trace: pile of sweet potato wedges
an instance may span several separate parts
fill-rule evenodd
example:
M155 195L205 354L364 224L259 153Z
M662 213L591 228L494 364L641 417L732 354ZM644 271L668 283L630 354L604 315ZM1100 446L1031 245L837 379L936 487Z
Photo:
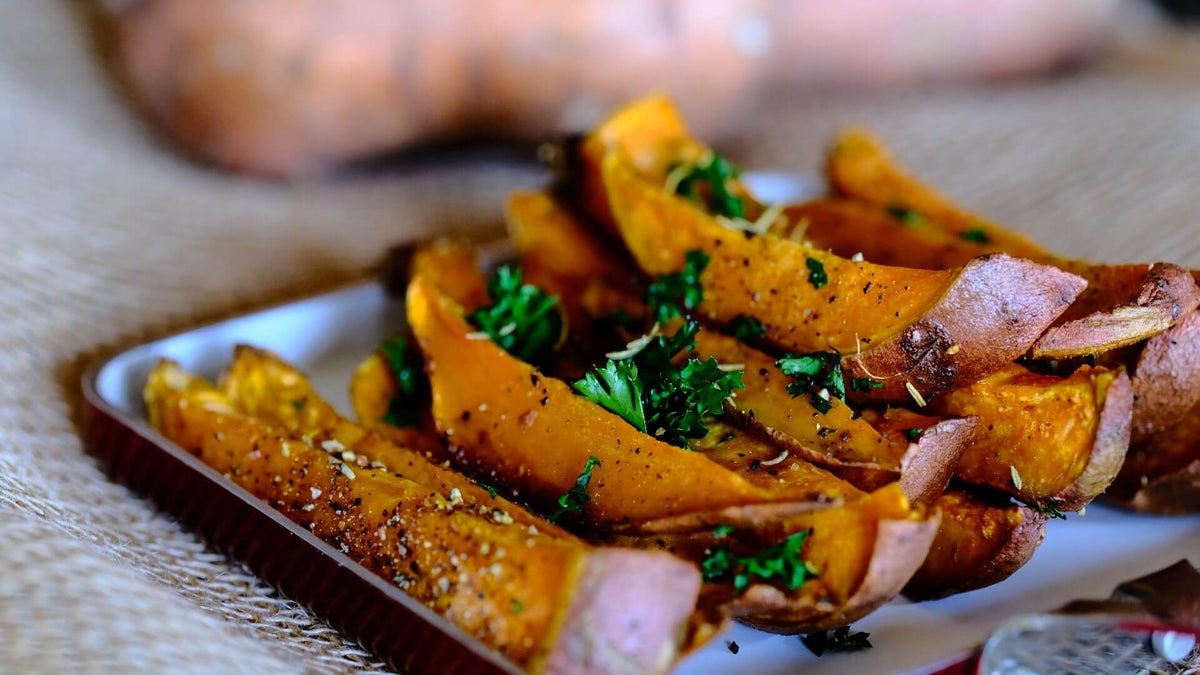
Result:
M650 98L634 103L556 154L561 181L551 190L512 195L506 213L517 265L487 276L470 244L442 241L420 246L401 271L410 334L388 342L359 366L350 385L356 422L343 419L295 369L266 352L244 347L215 388L165 361L152 373L145 392L151 421L161 432L530 671L660 671L733 619L775 632L806 633L846 626L900 594L927 600L1000 582L1028 561L1044 537L1047 519L1082 510L1099 495L1133 509L1167 514L1200 511L1200 416L1200 292L1193 274L1174 265L1095 265L1056 257L1023 237L959 208L902 171L871 136L854 130L840 135L827 160L831 196L797 205L761 204L730 165L690 135L669 100Z

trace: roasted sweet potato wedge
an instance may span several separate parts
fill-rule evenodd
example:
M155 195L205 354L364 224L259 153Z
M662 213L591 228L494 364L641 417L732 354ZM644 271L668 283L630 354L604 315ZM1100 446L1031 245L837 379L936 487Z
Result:
M931 600L990 586L1004 580L1029 561L1044 538L1047 516L1030 507L1001 500L985 498L954 490L941 495L933 504L941 511L941 522L926 559L904 589L904 595L914 600Z
M151 423L164 435L359 562L525 668L535 672L627 672L631 669L663 672L670 666L700 585L699 573L690 565L667 555L624 549L594 549L569 536L538 532L499 516L503 512L479 508L423 484L376 469L351 468L336 457L237 412L219 392L166 361L153 371L144 390Z
M1143 512L1166 514L1200 513L1200 404L1170 428L1155 435L1148 440L1132 445L1119 475L1106 495L1114 501Z
M1200 311L1193 311L1182 318L1171 328L1149 339L1138 355L1131 379L1134 393L1132 441L1142 443L1183 423L1192 415L1191 411L1200 403Z
M884 483L898 480L909 499L915 502L930 502L943 492L973 434L974 421L967 419L937 420L922 426L922 431L911 441L901 432L885 437L841 401L832 399L830 409L823 413L816 409L805 396L793 397L786 391L789 379L777 368L773 358L730 337L705 330L696 335L696 353L701 359L714 358L723 363L742 364L745 388L737 391L727 408L740 425L763 433L781 447L809 461L834 468L835 472L860 487L871 489Z
M818 225L810 236L818 247L821 234L831 238L830 243L845 246L856 230L864 241L888 232L892 238L864 243L871 248L890 247L889 259L912 257L905 266L947 268L964 264L966 260L990 251L1000 251L1058 267L1088 280L1088 288L1031 349L1033 358L1062 359L1098 354L1140 342L1169 328L1174 322L1200 305L1200 287L1186 270L1170 264L1103 265L1066 259L1053 255L1024 236L969 213L901 169L878 141L862 130L850 130L840 135L827 161L827 176L837 192L895 214L910 227L901 231L886 227L878 218L844 219L842 223L855 226L831 233L832 225ZM828 208L808 210L809 221L829 220ZM940 264L932 257L934 251L945 257ZM947 235L939 242L935 230L941 230Z
M935 511L911 506L897 485L892 485L841 505L743 529L736 529L725 539L711 532L617 539L622 544L660 548L698 563L710 557L715 549L725 545L737 555L752 555L799 532L808 531L801 556L817 574L794 591L770 583L752 583L740 592L728 583L705 585L700 607L719 607L738 620L769 632L796 633L833 629L859 619L897 595L921 564L938 527L939 517Z
M424 352L433 394L433 417L449 443L459 465L485 482L506 485L534 503L549 506L573 486L591 457L599 461L591 476L583 516L589 523L604 528L646 528L650 522L669 518L675 525L692 521L697 526L739 518L738 509L770 505L773 513L811 509L815 494L758 488L700 455L653 439L598 405L573 393L568 385L509 355L489 340L477 339L456 305L421 276L410 284L407 309L410 323ZM762 508L752 509L754 518L762 517Z
M1036 374L1014 363L1001 371L970 386L954 390L930 402L929 410L942 415L979 417L975 440L962 456L956 475L965 482L995 488L1022 500L1069 511L1077 510L1106 489L1118 473L1128 447L1132 409L1132 388L1124 371L1083 366L1067 378Z
M686 200L666 193L660 186L644 180L619 154L610 154L604 163L604 177L618 228L629 251L646 274L657 275L682 269L687 251L701 250L710 260L701 279L705 295L698 312L705 319L725 323L744 313L764 323L765 339L783 351L808 352L833 349L848 355L844 365L853 377L869 377L884 385L870 394L880 400L905 401L913 388L925 397L976 381L1023 354L1086 285L1082 279L1053 268L998 254L981 258L958 270L932 271L888 267L850 261L773 235L749 237L724 226Z
M935 190L909 174L898 165L885 148L870 132L861 128L848 128L838 135L827 157L826 176L833 191L837 194L873 204L880 208L906 212L936 224L954 235L969 241L997 244L1012 255L1036 260L1045 254L1045 250L1024 236L1007 230L977 215L965 211Z
M436 432L432 418L427 408L413 411L414 424L400 425L393 422L394 413L392 409L397 393L396 379L392 368L383 354L374 351L356 369L352 377L349 389L351 405L359 423L398 445L419 451L432 461L439 462L448 459L448 455Z

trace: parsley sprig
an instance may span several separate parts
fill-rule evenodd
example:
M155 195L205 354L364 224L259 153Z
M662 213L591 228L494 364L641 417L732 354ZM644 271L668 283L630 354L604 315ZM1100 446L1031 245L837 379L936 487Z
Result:
M871 649L872 645L869 640L870 633L860 632L850 633L850 626L844 626L831 631L823 631L801 635L801 641L812 653L819 657L828 652L852 652Z
M784 375L792 378L793 382L788 384L787 391L793 398L809 394L811 405L820 412L825 413L832 409L832 399L844 400L846 393L840 353L834 352L814 352L800 355L788 355L776 361L776 365Z
M484 332L499 346L525 362L540 363L563 337L565 325L557 296L549 295L539 287L523 283L520 270L509 266L502 266L493 273L487 283L487 293L493 304L472 313L466 318L472 325Z
M568 512L581 512L584 505L590 501L587 491L587 487L590 482L594 467L602 465L596 457L589 457L575 483L565 494L558 498L559 509L547 519L551 522L555 522Z
M711 214L731 218L743 218L745 213L745 201L730 190L730 183L740 176L741 170L719 154L713 152L695 164L674 166L668 173L668 188L673 185L675 193L686 197L699 204L702 199L699 188L703 185L707 186L707 209Z
M395 382L396 390L389 402L383 421L387 424L398 427L407 427L416 426L419 421L419 412L430 399L429 383L424 371L422 358L418 350L414 349L404 337L398 337L382 342L378 350L387 364Z
M698 308L703 299L703 289L699 278L711 260L702 250L691 250L686 253L684 267L680 271L662 275L646 289L646 303L654 321L664 322L682 315Z
M623 418L637 429L675 446L689 448L690 440L704 437L708 433L704 419L722 412L725 400L737 389L744 388L741 371L724 371L715 359L701 360L689 357L681 366L676 361L677 355L693 350L700 323L689 319L671 336L654 335L639 340L640 348L620 359L609 359L603 367L595 368L573 384L577 392Z
M730 326L733 335L736 339L744 341L751 340L763 337L766 331L764 324L759 320L752 316L745 314L739 314L731 321Z
M725 546L714 547L701 564L703 579L709 583L730 579L736 592L740 592L749 586L753 578L765 581L776 579L788 590L799 589L805 581L816 576L816 572L801 556L804 542L812 529L801 531L791 535L782 541L750 556L738 556ZM719 539L729 532L719 529L716 533Z

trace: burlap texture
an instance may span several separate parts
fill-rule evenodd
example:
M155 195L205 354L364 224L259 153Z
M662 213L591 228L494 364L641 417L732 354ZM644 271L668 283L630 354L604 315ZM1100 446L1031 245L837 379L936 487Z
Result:
M232 178L183 161L128 113L93 54L88 30L72 2L0 2L0 222L4 256L0 277L0 542L0 671L335 671L382 668L372 657L124 489L107 481L80 443L78 376L91 354L260 304L318 289L362 273L389 243L451 228L461 230L495 226L505 191L529 180L529 170L496 162L443 163L364 173L329 183L288 186ZM1195 35L1164 35L1149 43L1124 44L1091 69L1030 83L885 95L807 95L775 100L733 154L748 165L810 170L837 124L860 121L875 126L906 162L970 206L1029 231L1063 252L1111 260L1160 259L1200 265L1200 193L1195 166L1200 153L1200 48Z

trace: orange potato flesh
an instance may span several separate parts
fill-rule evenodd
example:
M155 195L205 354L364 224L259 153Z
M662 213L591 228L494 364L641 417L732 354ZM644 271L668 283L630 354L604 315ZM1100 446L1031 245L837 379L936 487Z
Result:
M360 424L397 445L417 450L432 461L440 462L450 458L437 435L428 411L421 411L418 426L398 427L384 421L389 409L390 401L395 397L397 388L394 376L385 358L378 353L371 353L355 370L349 388L350 400L354 413Z
M852 128L839 133L827 159L826 176L835 193L872 204L881 208L903 208L914 212L959 237L973 231L982 231L989 241L1000 246L1012 255L1037 260L1046 255L1045 250L1024 236L1012 232L958 207L936 191L902 170L879 141L864 129Z
M493 496L487 490L465 476L442 465L448 454L443 450L433 457L418 449L396 443L386 436L346 420L329 403L322 399L302 373L270 352L243 345L236 348L234 359L221 377L220 389L240 413L251 416L300 438L319 437L337 443L329 446L338 452L349 451L357 460L355 466L366 467L371 462L378 462L384 470L399 474L447 494L455 490L467 501L505 510L515 520L549 532L565 534L563 530L499 496Z
M1109 486L1120 467L1128 446L1133 394L1125 372L1084 366L1067 378L1032 373L1015 364L973 385L955 390L929 403L929 410L938 414L978 416L978 432L974 443L963 453L956 475L965 482L995 488L1022 500L1038 502L1053 501L1061 510L1077 510ZM1020 479L1020 488L1015 485L1014 468Z
M459 464L489 483L504 483L526 498L548 506L572 487L590 456L598 458L588 489L589 502L583 508L585 520L602 527L638 526L652 520L750 505L806 499L812 495L759 489L696 453L662 443L630 426L626 421L573 392L568 384L546 375L507 354L489 340L469 337L473 332L457 307L421 276L411 283L408 298L409 321L423 350L433 392L433 414L437 426L451 444Z
M904 589L904 595L915 600L929 600L990 586L1004 580L1029 561L1044 537L1047 517L1030 507L996 500L976 497L960 491L951 491L938 498L935 504L942 514L940 526L925 561Z
M667 557L648 558L635 551L597 551L568 536L531 532L527 526L497 518L501 511L482 512L451 495L443 495L423 484L373 469L349 468L325 452L237 413L219 392L166 361L153 370L144 393L151 422L165 436L254 494L386 579L393 580L410 595L524 667L535 672L570 664L576 668L612 666L614 662L635 660L648 670L665 670L700 583L695 569ZM643 614L647 620L636 635L612 623L579 627L576 616L601 617L617 608L597 609L596 588L613 588L638 584L636 591L658 607ZM630 575L629 564L637 565L642 576ZM652 588L639 581L652 578Z
M410 278L420 275L435 281L439 289L465 308L468 312L490 304L486 289L486 280L480 267L477 250L468 242L450 239L440 239L420 245L412 258L409 273Z
M662 549L700 563L716 545L728 545L738 555L753 554L791 534L809 529L801 557L817 570L817 577L808 579L799 589L790 591L767 583L754 583L738 595L726 584L706 586L700 608L718 606L737 620L772 632L793 633L832 629L856 621L896 596L924 559L940 521L936 512L911 506L898 485L892 485L867 495L862 495L832 508L807 512L745 530L737 530L727 539L717 540L711 532L616 539L618 543Z
M910 385L926 396L978 380L1021 355L1084 287L1083 280L1058 270L999 255L982 258L954 271L913 270L853 262L770 235L749 238L722 225L687 201L665 193L660 186L642 179L618 154L605 159L604 174L617 224L628 249L646 274L657 275L682 269L686 252L701 249L711 260L702 278L705 294L698 314L709 320L725 323L744 313L764 323L767 340L783 351L806 352L834 349L851 355L846 364L852 377L876 376L885 386L869 393L878 400L908 401ZM829 282L820 288L809 282L809 260L821 263Z

